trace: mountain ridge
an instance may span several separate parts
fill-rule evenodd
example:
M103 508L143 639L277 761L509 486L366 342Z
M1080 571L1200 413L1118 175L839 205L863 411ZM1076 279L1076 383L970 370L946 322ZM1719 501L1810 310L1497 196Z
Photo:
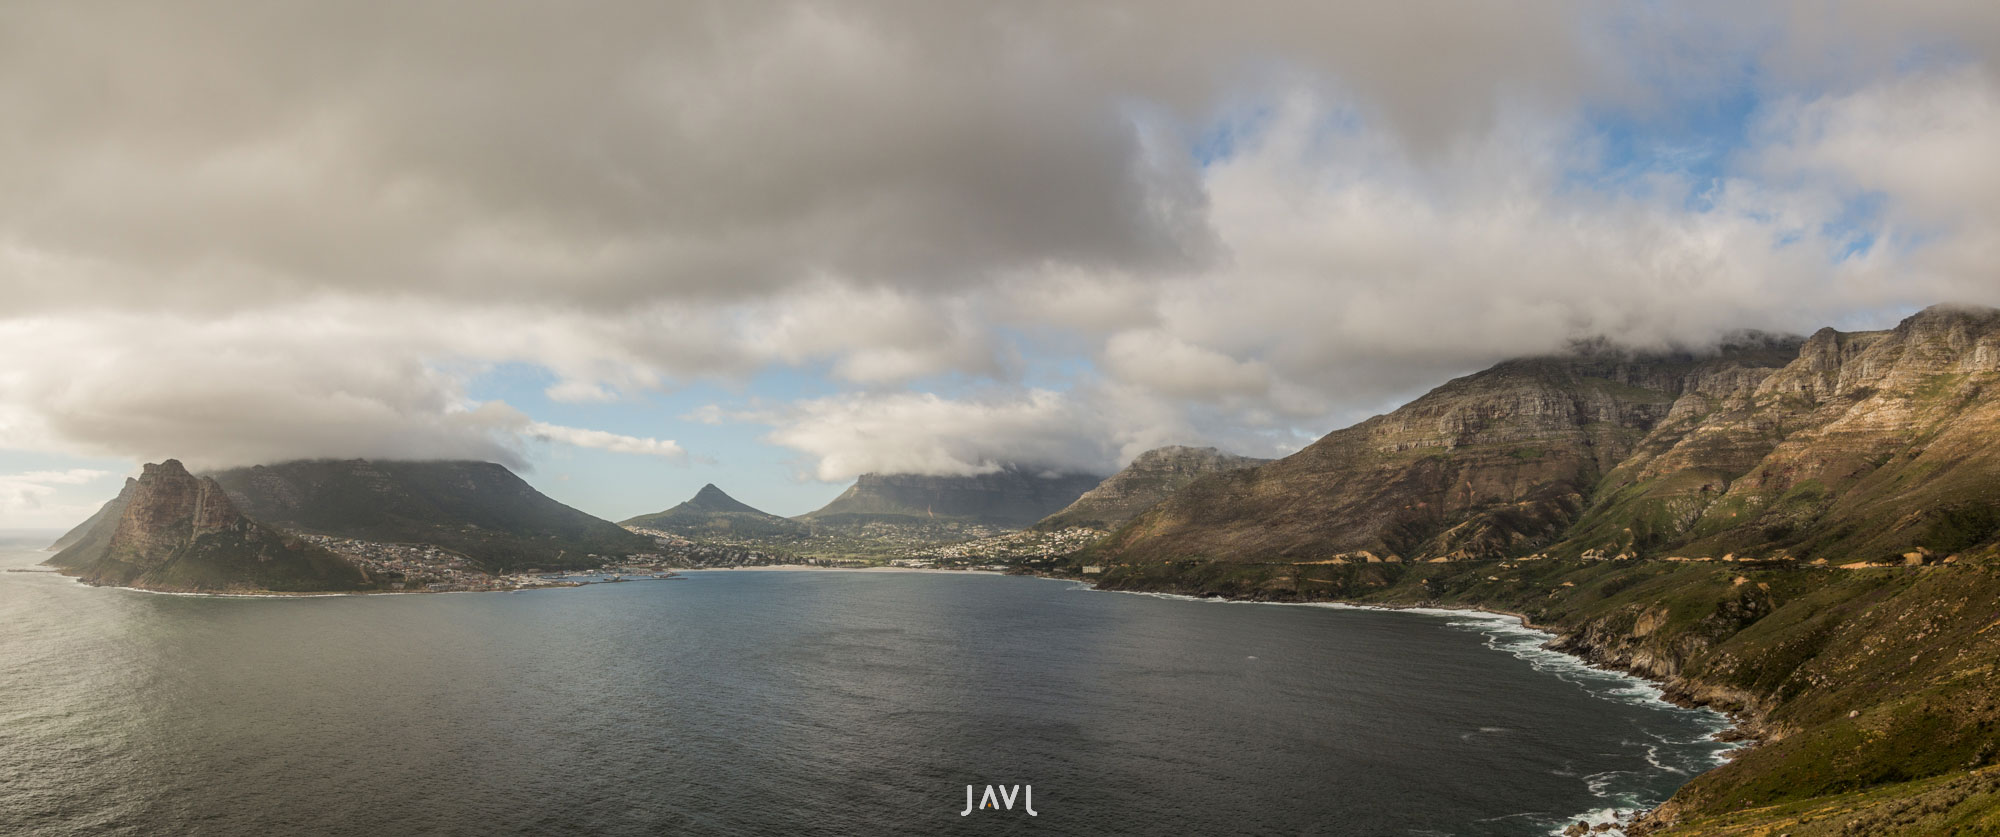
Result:
M1031 528L1041 532L1070 528L1113 529L1166 498L1174 491L1203 475L1268 463L1272 460L1228 454L1215 448L1172 445L1144 451L1125 468L1107 478L1061 510L1039 521Z
M654 547L650 539L552 500L497 463L450 460L321 460L299 460L223 470L210 474L246 514L272 525L299 532L381 542L432 544L463 553L493 572L530 568L580 568L600 565L604 559L647 553Z
M863 473L850 488L821 508L792 519L815 525L858 526L873 524L929 524L945 522L1013 528L1025 528L1058 511L1104 480L1103 476L1073 472L1060 473L1012 466L981 474L954 476Z
M660 530L691 537L792 538L803 536L809 530L805 525L793 520L765 512L733 498L712 482L703 486L693 497L664 511L636 516L620 522L621 526Z
M191 475L176 459L144 465L141 476L128 482L125 490L85 523L90 529L44 563L94 584L180 592L223 592L246 591L301 592L360 591L376 587L365 571L344 558L243 515L215 479Z

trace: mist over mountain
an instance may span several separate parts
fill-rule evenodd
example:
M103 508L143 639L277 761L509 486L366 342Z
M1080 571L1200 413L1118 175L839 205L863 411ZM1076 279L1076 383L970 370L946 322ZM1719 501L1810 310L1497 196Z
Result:
M1212 447L1168 446L1147 451L1134 459L1128 466L1085 493L1064 509L1038 522L1033 528L1040 530L1054 530L1073 527L1113 529L1170 496L1177 490L1204 475L1264 464L1271 460L1227 454Z
M85 531L64 536L70 544L45 562L90 583L182 592L278 591L284 592L356 591L377 586L364 571L342 557L242 515L215 479L191 476L177 460L145 465L142 475L84 525Z
M1223 561L1499 558L1541 551L1563 554L1823 557L1830 560L1891 559L1917 548L1940 554L1992 547L2000 521L2000 408L1993 397L2000 367L2000 310L1936 305L1885 331L1844 333L1826 328L1809 339L1769 338L1726 346L1714 355L1638 354L1602 349L1508 362L1445 384L1400 409L1333 433L1277 462L1197 481L1126 525L1105 546L1106 555L1131 562L1203 557Z
M1102 475L1061 473L1010 467L988 473L969 476L936 476L905 474L862 474L850 488L823 507L797 519L816 525L853 525L871 523L925 524L950 521L1010 528L1026 527L1065 507L1103 481Z

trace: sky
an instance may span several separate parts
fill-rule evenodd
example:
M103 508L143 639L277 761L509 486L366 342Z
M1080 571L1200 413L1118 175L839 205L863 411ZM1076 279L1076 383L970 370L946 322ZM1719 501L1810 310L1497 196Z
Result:
M142 463L177 457L196 470L317 457L474 458L505 463L556 499L611 520L672 506L709 482L779 515L816 509L863 472L973 474L1010 466L1109 473L1150 447L1191 443L1274 457L1492 362L1602 336L1635 348L1705 348L1735 330L1877 329L1933 302L2000 303L2000 5L1984 2L1263 2L760 2L426 0L389 4L198 0L177 3L15 1L0 7L0 528L66 528L94 511Z

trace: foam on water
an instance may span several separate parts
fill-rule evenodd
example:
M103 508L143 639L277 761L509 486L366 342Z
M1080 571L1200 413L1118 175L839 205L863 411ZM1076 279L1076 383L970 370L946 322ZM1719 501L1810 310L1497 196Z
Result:
M1520 616L1486 611L1424 607L1387 607L1334 602L1257 602L1144 591L1112 591L1179 601L1392 612L1441 619L1450 628L1481 634L1487 647L1514 656L1535 670L1572 685L1596 699L1666 711L1701 713L1703 734L1695 739L1672 739L1649 730L1638 730L1658 743L1619 741L1619 746L1635 752L1657 773L1690 777L1728 762L1731 752L1745 744L1720 740L1719 735L1734 725L1726 714L1703 707L1691 710L1668 701L1660 686L1637 675L1595 666L1580 657L1548 647L1558 635L1527 626ZM1579 819L1594 827L1609 824L1613 828L1597 833L1621 837L1632 819L1667 800L1646 789L1653 784L1643 773L1623 770L1601 772L1579 777L1591 794L1609 805L1559 819L1540 812L1515 815L1542 823L1556 836ZM1505 729L1484 727L1460 735L1462 741ZM1662 744L1676 748L1663 753ZM1096 589L1082 583L1081 589Z

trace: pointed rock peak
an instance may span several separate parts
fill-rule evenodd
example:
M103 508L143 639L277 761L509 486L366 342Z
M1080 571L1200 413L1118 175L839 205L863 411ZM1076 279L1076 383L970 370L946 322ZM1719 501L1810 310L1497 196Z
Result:
M142 468L142 480L146 477L157 475L168 477L190 476L188 472L180 461L176 459L167 459L157 464L151 463L145 464Z
M690 508L706 511L723 512L746 512L763 514L762 512L735 499L711 482L705 485L690 499L684 505Z

